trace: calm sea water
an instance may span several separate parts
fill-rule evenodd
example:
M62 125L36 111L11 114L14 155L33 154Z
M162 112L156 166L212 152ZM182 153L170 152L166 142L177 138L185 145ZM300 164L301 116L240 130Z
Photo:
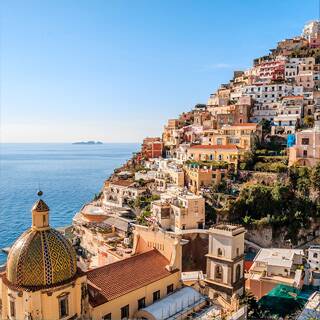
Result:
M0 248L11 245L19 235L31 225L31 206L37 199L38 185L44 193L43 198L50 207L50 224L55 227L71 224L72 218L85 202L90 201L101 188L105 179L112 173L114 169L131 157L132 153L139 149L139 144L114 144L92 145L52 144L0 144ZM5 261L5 255L0 253L0 264Z

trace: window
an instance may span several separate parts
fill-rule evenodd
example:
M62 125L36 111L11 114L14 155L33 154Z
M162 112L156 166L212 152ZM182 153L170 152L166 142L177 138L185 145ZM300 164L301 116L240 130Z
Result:
M318 254L317 253L313 253L313 258L318 258Z
M138 300L138 310L139 310L145 307L145 297L144 297Z
M15 309L15 302L12 300L10 300L10 315L11 317L15 317L16 314Z
M240 280L241 274L241 266L238 264L236 268L236 280L235 278L236 281Z
M307 150L303 150L303 156L306 157L307 157L308 153L307 154Z
M238 258L239 254L240 251L238 247L236 250L236 255Z
M215 280L219 281L223 281L223 271L222 266L218 265L215 268Z
M121 309L121 319L129 319L129 305L127 305L123 307Z
M112 320L112 315L113 314L109 313L103 316L103 320Z
M302 145L309 145L309 138L302 138Z
M59 312L60 318L64 318L64 317L68 316L68 296L64 296L60 298L59 299Z
M218 248L217 254L218 256L222 256L223 255L222 250L221 248Z
M153 292L153 302L155 302L160 299L160 290Z
M172 293L174 288L173 284L171 284L167 286L167 294L168 294Z

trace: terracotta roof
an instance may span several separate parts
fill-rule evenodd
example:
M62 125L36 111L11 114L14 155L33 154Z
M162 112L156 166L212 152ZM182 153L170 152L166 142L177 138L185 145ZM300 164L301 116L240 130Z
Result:
M110 217L103 221L103 223L108 225L110 226L114 226L115 228L125 232L127 232L129 227L129 221L120 219L121 218L115 217Z
M240 124L226 125L222 126L226 128L231 127L229 128L236 127L256 127L259 125L256 123L238 123Z
M251 261L245 260L244 263L244 269L247 273L253 264L253 261Z
M109 183L115 185L120 186L127 187L133 184L135 182L132 180L118 180L116 181L112 181Z
M236 124L232 126L255 126L255 127L259 125L260 124L254 123L239 123L241 124Z
M90 294L89 297L90 304L93 306L97 306L124 295L130 292L166 277L177 271L170 272L165 268L170 262L161 254L156 250L150 250L150 251L98 268L88 271L87 274L88 283L91 289L95 291L95 295Z
M203 149L220 150L236 150L240 149L235 145L231 144L227 144L225 145L194 145L189 149Z
M288 99L304 99L304 96L300 95L296 96L292 95L290 96L285 96L284 95L283 100Z

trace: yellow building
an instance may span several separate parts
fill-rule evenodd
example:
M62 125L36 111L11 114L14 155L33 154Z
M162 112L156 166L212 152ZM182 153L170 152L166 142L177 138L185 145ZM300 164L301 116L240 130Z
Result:
M56 230L49 226L49 209L45 202L40 199L34 205L32 209L32 227L22 234L12 247L9 253L6 269L0 272L0 298L1 304L0 319L74 319L86 314L86 275L77 269L76 254L71 244Z
M242 124L230 125L223 125L221 129L210 137L209 144L216 145L227 145L232 144L237 146L246 150L250 150L253 146L255 142L262 140L262 129L260 125L255 123L240 123Z
M220 183L222 178L224 174L221 169L216 169L214 170L207 168L194 167L190 165L184 167L186 178L186 183L190 191L197 194L201 189L201 188L208 187L214 183L215 184L216 184Z
M208 161L225 162L232 165L236 167L238 166L238 162L243 152L243 150L235 145L231 144L226 145L195 145L189 148L187 152L188 159L196 161Z

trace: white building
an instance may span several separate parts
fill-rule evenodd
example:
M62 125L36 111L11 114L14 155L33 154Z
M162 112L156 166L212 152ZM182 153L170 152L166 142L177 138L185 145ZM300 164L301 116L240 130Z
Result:
M320 270L320 246L313 245L315 246L310 246L308 250L308 262L310 266L311 269Z
M267 85L252 85L243 87L243 95L249 96L255 100L251 121L256 122L266 119L272 122L277 112L278 106L278 102L282 97L287 96L293 94L293 86L286 84L271 84Z
M311 39L309 38L313 38L317 36L317 34L320 34L320 21L310 21L305 25L303 29L302 36L309 40Z
M177 163L182 164L186 161L187 161L187 151L190 146L190 144L180 144L175 150L173 153L172 160L176 161Z
M273 134L283 134L285 135L295 133L295 129L298 124L302 122L303 106L304 99L303 96L288 96L283 98L275 116L274 119L271 132Z
M277 275L286 277L290 277L295 271L297 266L302 264L302 259L304 254L302 249L296 249L268 248L262 248L258 253L254 260L254 262L250 269L250 272L255 272L253 271L260 270L265 271L267 276L275 276Z
M246 287L259 299L266 294L278 284L283 284L296 287L301 288L303 284L303 276L302 269L304 253L303 250L297 249L267 248L260 249L260 250L255 258L247 276Z
M193 193L185 192L179 192L176 194L171 194L167 193L161 194L161 199L151 203L151 210L156 220L162 228L176 232L183 230L194 229L203 229L205 222L205 200L202 196L194 195Z

